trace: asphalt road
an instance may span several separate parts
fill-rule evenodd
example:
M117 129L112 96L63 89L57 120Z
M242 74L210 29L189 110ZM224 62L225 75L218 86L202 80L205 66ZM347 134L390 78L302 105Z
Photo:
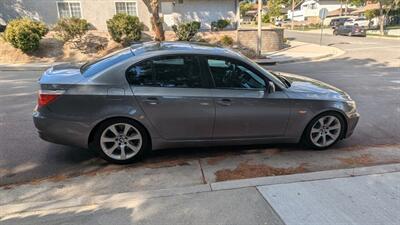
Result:
M336 46L348 52L337 58L326 61L277 65L268 67L273 70L310 76L334 85L348 92L357 102L362 117L353 137L337 144L337 148L356 145L363 146L400 143L400 41L366 38L348 37L325 35L323 39L323 44ZM79 149L47 143L38 138L30 116L36 101L36 92L38 88L36 81L42 71L0 71L0 185L23 182L58 174L68 171L77 173L106 165L103 161L98 159L92 152L84 149ZM319 35L287 32L287 37L305 42L319 43ZM188 151L174 150L163 153L170 157Z

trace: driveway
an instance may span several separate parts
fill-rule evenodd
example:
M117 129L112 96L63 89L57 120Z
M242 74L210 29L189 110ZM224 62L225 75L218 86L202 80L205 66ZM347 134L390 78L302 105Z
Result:
M217 164L221 167L209 169L212 179L217 179L219 173L220 180L242 178L234 172L262 171L258 174L251 174L248 176L273 175L281 170L273 170L270 174L271 168L261 168L247 162L265 163L272 163L274 168L295 168L291 172L303 172L336 167L343 162L349 166L353 166L386 163L400 160L400 154L392 148L388 149L385 154L379 154L380 148L373 148L364 153L362 150L372 146L379 146L384 145L398 148L400 141L400 72L399 68L400 58L400 41L346 37L336 37L327 35L323 40L324 44L341 48L349 52L338 58L326 61L277 65L269 67L269 69L306 75L334 85L348 92L357 102L362 117L353 137L338 144L334 149L324 152L305 151L295 145L285 145L225 148L193 149L179 149L156 152L145 161L137 166L148 167L156 163L166 166L185 166L187 161L196 160L200 165L204 161L210 164ZM56 179L67 173L69 177L87 173L104 170L110 167L103 161L99 159L90 151L47 143L38 138L31 119L31 114L36 101L37 79L43 71L0 71L0 185L31 181L51 176ZM316 34L291 33L287 32L288 37L300 41L318 43L320 37ZM220 163L229 158L234 158L237 163L228 165ZM316 162L310 168L306 165L300 166L305 161ZM269 151L273 155L277 152L285 154L277 154L281 160L271 158ZM333 159L339 160L337 165L329 162ZM126 167L110 166L114 169L119 170ZM347 152L354 148L358 150L354 153Z

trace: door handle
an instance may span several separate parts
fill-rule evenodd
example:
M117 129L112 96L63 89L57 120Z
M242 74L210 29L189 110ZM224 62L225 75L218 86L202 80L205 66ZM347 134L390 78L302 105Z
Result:
M151 105L157 105L159 102L158 98L154 97L149 97L144 100L142 101L144 102Z
M225 99L222 99L216 102L219 104L223 106L230 106L232 103L233 102L229 99L223 98Z

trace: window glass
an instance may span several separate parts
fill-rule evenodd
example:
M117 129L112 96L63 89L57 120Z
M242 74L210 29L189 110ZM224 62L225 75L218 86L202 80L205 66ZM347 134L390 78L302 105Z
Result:
M60 18L66 18L70 17L69 7L68 3L63 2L59 2L57 3L59 15Z
M127 14L129 15L136 16L136 2L128 2L126 3L127 9Z
M116 13L123 13L134 16L137 16L137 13L136 2L117 2L115 3L116 7Z
M81 14L80 3L70 3L71 16L73 17L80 18L81 18Z
M90 77L112 66L129 58L133 57L133 55L128 47L119 51L110 54L102 58L92 61L90 61L81 66L80 70L82 74L86 77Z
M198 63L196 59L190 56L174 56L172 57L165 57L157 59L146 61L132 67L127 71L127 77L129 82L135 85L140 86L174 87L189 88L202 88L202 83Z
M59 18L68 18L72 17L81 18L81 10L80 3L78 2L58 2L57 4L59 16Z
M207 60L209 68L217 88L231 88L254 89L263 89L265 86L265 81L260 77L245 66L240 64L234 63L228 60L220 59L209 59Z
M123 2L117 2L115 3L116 7L116 11L117 15L119 13L125 13L125 3Z

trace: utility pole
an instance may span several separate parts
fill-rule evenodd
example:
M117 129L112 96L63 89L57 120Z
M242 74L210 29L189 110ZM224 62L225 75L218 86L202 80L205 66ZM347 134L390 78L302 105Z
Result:
M340 11L339 16L342 16L342 13L343 9L342 11L343 7L343 0L340 0Z
M291 21L291 30L295 29L294 28L294 12L295 4L295 0L292 0L292 7L291 12L292 16Z
M235 1L236 5L236 42L239 43L239 40L238 31L240 27L240 4L239 0L237 0Z
M261 56L261 44L262 28L262 0L258 0L258 22L257 39L257 52L258 56Z

